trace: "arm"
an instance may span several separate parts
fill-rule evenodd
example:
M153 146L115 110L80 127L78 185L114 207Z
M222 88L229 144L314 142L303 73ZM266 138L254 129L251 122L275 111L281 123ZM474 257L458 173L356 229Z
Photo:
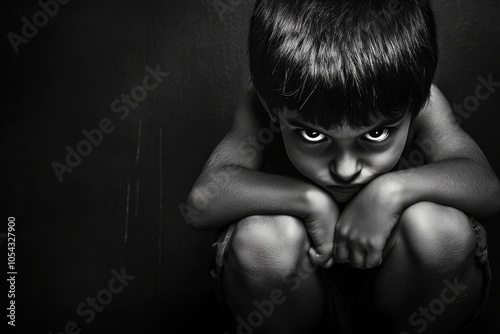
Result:
M354 266L370 268L381 264L387 241L402 212L411 205L423 201L428 201L453 207L482 219L488 219L498 213L500 208L500 183L478 146L456 123L450 107L439 90L433 86L428 105L415 120L415 141L425 153L426 165L382 175L372 181L353 198L341 215L336 226L334 256L340 262L350 262Z
M260 171L265 160L267 148L257 141L259 131L270 127L269 118L256 93L252 91L247 95L235 114L232 128L211 155L188 197L188 204L196 208L196 214L190 215L187 222L190 227L197 230L209 230L216 229L251 215L292 215L303 219L318 254L331 256L334 228L338 215L337 205L326 193L310 183L299 179L266 173ZM214 195L207 195L209 188ZM274 135L281 135L278 131Z
M387 174L388 182L393 184L392 189L396 189L397 193L396 197L400 199L404 208L421 201L429 201L459 209L480 219L490 219L500 211L500 183L480 149L470 136L461 129L456 122L450 106L438 88L433 86L429 106L415 119L416 125L415 141L426 155L427 164L419 167Z

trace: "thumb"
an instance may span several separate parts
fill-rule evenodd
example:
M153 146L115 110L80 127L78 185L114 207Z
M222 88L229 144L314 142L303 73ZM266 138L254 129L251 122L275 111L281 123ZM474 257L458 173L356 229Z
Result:
M312 246L308 251L308 255L311 262L315 265L321 266L327 268L331 267L334 263L334 261L333 254L329 253L319 254Z

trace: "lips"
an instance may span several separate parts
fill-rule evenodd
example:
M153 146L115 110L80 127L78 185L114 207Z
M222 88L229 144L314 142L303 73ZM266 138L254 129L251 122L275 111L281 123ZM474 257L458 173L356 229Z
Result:
M344 187L340 186L329 186L326 188L332 192L340 194L353 194L359 191L361 187L361 185L357 185L357 186Z

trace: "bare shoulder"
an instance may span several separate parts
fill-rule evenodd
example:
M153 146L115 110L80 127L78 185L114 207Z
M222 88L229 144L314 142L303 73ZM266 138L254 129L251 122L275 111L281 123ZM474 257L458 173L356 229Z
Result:
M264 158L267 148L263 145L259 143L259 134L269 123L269 117L261 102L256 92L252 89L247 93L234 113L233 123L229 131L226 135L213 151L205 167L204 172L210 172L211 170L225 166L239 166L250 169L260 169L264 161Z
M486 161L485 157L473 139L461 128L457 122L451 107L444 95L437 86L433 85L431 91L429 100L427 104L413 122L412 129L414 142L426 152L426 161L433 162L456 158L469 158L484 162Z
M460 128L454 116L450 105L443 94L435 84L431 88L430 96L428 102L415 119L413 125L415 133L420 135L425 134L430 135L428 134L437 135L433 132L439 132L443 135L442 130L446 133L460 132Z
M253 132L265 126L269 123L269 116L264 108L258 95L253 88L246 95L238 107L235 111L232 129L236 128L235 130L246 132L248 131Z

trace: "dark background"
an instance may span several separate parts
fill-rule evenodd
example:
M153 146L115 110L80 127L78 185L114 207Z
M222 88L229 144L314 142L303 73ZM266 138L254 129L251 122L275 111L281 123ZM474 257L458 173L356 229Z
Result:
M213 233L193 232L186 226L178 207L184 200L211 151L229 128L233 111L249 87L246 53L246 37L253 1L234 0L134 1L73 1L59 7L59 12L26 44L21 44L16 55L7 37L9 31L21 35L23 15L30 20L41 7L34 1L17 1L13 4L2 3L3 63L1 97L2 213L0 233L6 233L8 216L16 217L17 307L17 332L22 333L60 333L71 320L85 333L224 333L219 310L205 274ZM452 105L474 94L480 75L500 81L500 2L494 0L456 1L435 0L434 5L438 26L441 60L436 81ZM498 127L500 118L500 93L500 88L463 122L462 127L475 138L498 174L500 166ZM81 131L95 129L103 118L110 118L115 128L72 172L63 174L63 182L59 182L51 165L55 160L64 164L67 144L74 149L84 137ZM158 64L169 76L121 121L111 109L111 102L143 82L147 66L155 68ZM77 306L107 288L115 269L136 277L88 323L77 312ZM500 289L495 278L487 308L472 333L500 333ZM489 233L490 255L494 278L500 277L499 218L484 223ZM2 255L7 253L5 236L0 235Z

